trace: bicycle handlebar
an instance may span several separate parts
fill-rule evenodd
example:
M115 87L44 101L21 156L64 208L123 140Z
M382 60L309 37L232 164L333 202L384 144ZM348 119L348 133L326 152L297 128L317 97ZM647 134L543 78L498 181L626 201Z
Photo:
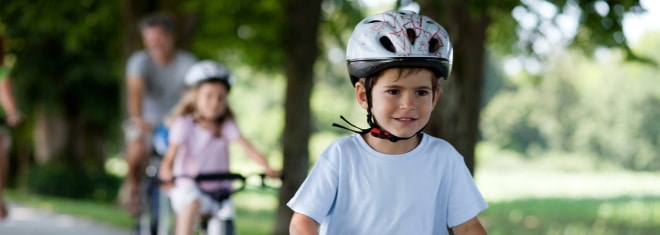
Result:
M196 176L186 176L188 175L175 176L174 179L179 178L186 178L194 180L198 184L202 182L230 182L239 181L241 185L237 188L233 189L222 188L214 191L205 191L200 189L203 193L207 194L212 198L218 201L221 201L229 198L233 194L237 192L241 191L245 189L246 182L246 178L242 175L234 173L224 172L219 173L208 173L200 174Z
M245 189L247 184L247 179L253 176L258 176L260 180L260 188L277 188L266 183L266 177L267 177L265 173L252 174L245 176L241 174L228 172L219 172L217 173L206 173L200 174L196 176L189 176L185 175L175 176L174 179L179 178L186 178L194 180L198 184L202 182L239 182L240 184L237 188L229 190L227 189L221 189L221 192L206 192L204 193L218 195L222 198L227 198L233 194L237 192L241 191ZM283 179L283 177L280 178Z

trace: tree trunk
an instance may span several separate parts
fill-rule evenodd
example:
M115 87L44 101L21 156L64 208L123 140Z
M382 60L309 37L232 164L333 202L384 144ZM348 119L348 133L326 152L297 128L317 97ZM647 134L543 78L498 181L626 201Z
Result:
M287 234L292 211L286 206L286 202L292 197L305 178L309 167L309 157L308 144L311 133L311 110L309 102L313 83L313 66L318 54L317 35L318 26L320 22L320 12L321 0L287 0L285 10L287 29L284 43L285 49L285 71L287 79L287 84L285 110L285 124L282 136L283 153L284 157L283 172L285 176L280 193L275 234L282 235Z
M44 109L43 105L39 105L34 112L35 120L33 132L33 138L35 149L35 162L38 164L45 164L54 160L53 158L64 150L67 139L66 131L67 129L65 120L59 115L48 115Z
M427 128L429 134L446 139L463 155L467 166L474 175L475 164L475 147L478 140L480 109L484 75L485 51L485 33L490 21L486 11L485 3L476 8L471 6L480 4L461 0L419 0L422 14L429 16L445 27L450 35L454 50L453 66L450 77L447 81L443 82L443 93Z

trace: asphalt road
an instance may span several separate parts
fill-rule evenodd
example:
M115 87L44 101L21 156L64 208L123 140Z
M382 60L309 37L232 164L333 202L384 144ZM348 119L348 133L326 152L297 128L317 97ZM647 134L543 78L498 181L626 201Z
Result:
M86 234L95 235L127 235L131 234L129 230L117 228L83 219L77 218L67 215L58 214L10 203L10 214L8 218L0 221L0 235L88 235Z

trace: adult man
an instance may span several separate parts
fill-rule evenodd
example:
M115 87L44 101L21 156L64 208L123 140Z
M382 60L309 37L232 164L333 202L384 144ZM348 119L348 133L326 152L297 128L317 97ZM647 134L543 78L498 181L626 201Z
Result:
M121 202L131 214L135 215L139 214L139 192L141 173L144 169L150 148L150 139L154 127L160 123L164 117L177 102L185 87L183 79L186 71L196 60L195 56L188 52L175 48L175 39L174 20L169 16L162 13L155 13L142 19L139 25L141 34L145 48L132 54L126 65L126 78L128 101L127 107L130 118L123 124L127 147L125 153L125 158L128 165L127 179L122 192Z

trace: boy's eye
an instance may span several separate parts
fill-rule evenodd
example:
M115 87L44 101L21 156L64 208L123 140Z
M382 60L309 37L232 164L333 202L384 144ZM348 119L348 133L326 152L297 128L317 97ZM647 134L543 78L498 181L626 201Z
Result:
M391 95L396 95L400 93L400 91L395 89L392 89L388 90L385 92Z
M429 94L430 92L426 90L420 90L416 91L416 94L420 96L425 96Z

